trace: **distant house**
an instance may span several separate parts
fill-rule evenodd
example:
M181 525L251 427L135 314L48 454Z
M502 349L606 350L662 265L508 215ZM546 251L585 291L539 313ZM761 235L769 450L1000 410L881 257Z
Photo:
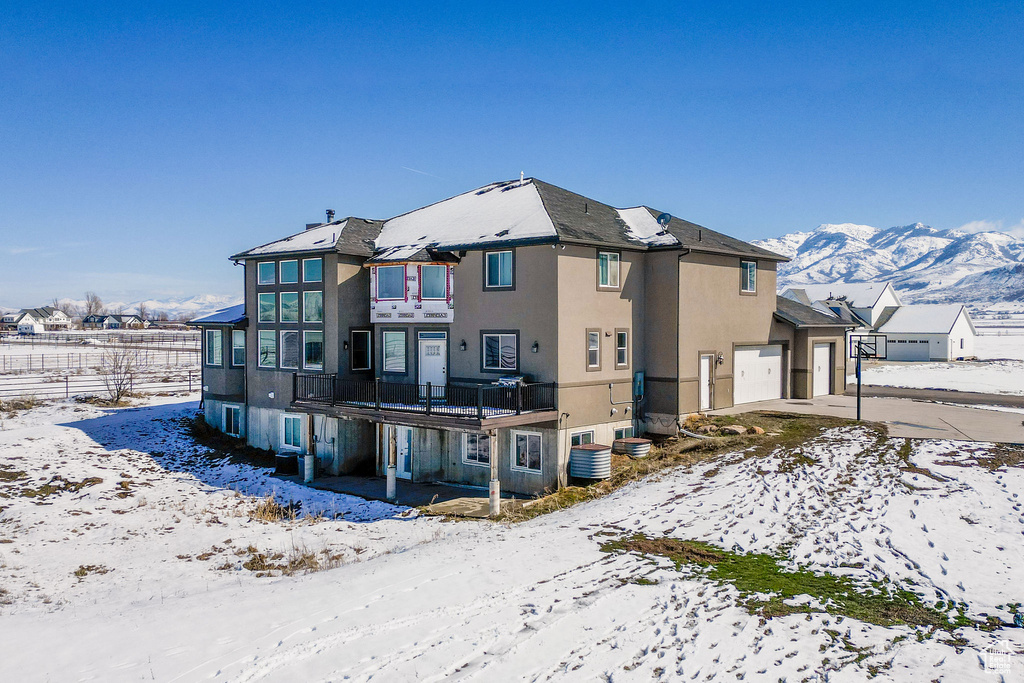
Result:
M94 314L83 318L82 323L83 329L142 329L149 324L142 320L138 315L132 314L115 314L111 315L101 314Z
M45 328L42 322L34 317L32 313L27 312L21 316L17 324L17 330L19 334L36 334L44 332Z
M46 331L58 331L70 329L72 322L71 318L62 311L51 306L23 309L18 312L5 315L0 321L0 328L7 330L20 330L20 325L25 321L27 327L29 321L25 320L26 316L31 317L31 322L39 326L39 332Z

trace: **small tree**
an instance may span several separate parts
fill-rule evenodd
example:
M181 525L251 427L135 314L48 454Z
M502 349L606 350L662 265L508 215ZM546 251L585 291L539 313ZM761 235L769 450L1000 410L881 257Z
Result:
M149 313L150 313L148 308L144 302L140 302L137 307L137 313L140 319L144 322L148 319Z
M85 301L83 313L84 316L97 315L104 313L104 305L100 297L92 291L85 293Z
M138 350L120 346L114 346L104 350L102 358L100 373L112 403L119 403L131 390L135 374L138 369Z
M74 318L77 314L77 308L69 299L59 299L55 297L52 301L52 306L65 314L70 318Z

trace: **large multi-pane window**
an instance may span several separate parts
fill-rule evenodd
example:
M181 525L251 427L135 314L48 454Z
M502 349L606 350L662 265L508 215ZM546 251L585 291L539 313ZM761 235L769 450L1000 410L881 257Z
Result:
M406 333L402 330L388 330L383 332L383 372L392 373L406 373Z
M465 433L463 445L463 461L471 464L486 465L490 465L490 439L487 434L475 433Z
M600 287L619 288L619 265L620 255L616 252L604 252L602 251L598 253L598 284Z
M297 323L299 319L299 294L296 292L284 292L280 294L280 321L283 323Z
M741 271L741 291L747 293L752 293L756 292L756 262L752 261L740 261Z
M322 282L323 266L322 258L303 259L303 282L310 283L317 283Z
M258 295L258 320L262 323L272 323L276 322L276 295L272 293L262 293Z
M350 351L350 362L351 370L356 371L370 370L372 367L372 331L368 330L351 330Z
M299 333L294 330L288 330L280 332L281 338L281 348L280 367L290 369L298 369L299 365Z
M297 450L301 450L302 446L302 425L303 421L301 416L291 415L284 415L282 419L283 433L283 447L287 449Z
M259 356L258 363L259 367L265 367L274 368L277 364L277 345L276 332L272 330L259 330Z
M446 299L447 291L447 267L443 265L425 265L421 267L421 299Z
M505 251L485 252L485 287L490 288L511 288L513 284L513 251Z
M530 432L511 431L512 459L512 469L540 472L542 464L542 434Z
M206 331L206 365L211 366L218 366L222 365L223 352L222 347L222 331L219 329L210 329Z
M299 273L297 260L289 260L287 261L281 261L279 265L280 274L279 281L282 284L294 284L298 283L298 277Z
M245 366L245 330L232 330L232 366Z
M310 323L318 323L323 321L323 291L307 291L303 293L303 322Z
M493 333L482 333L483 357L483 370L515 371L518 367L517 336L513 334Z
M322 331L304 331L304 354L303 367L306 369L319 370L323 370L324 348L324 335Z
M273 262L262 262L257 265L258 271L258 285L273 285L276 281L276 264Z
M404 300L406 296L405 265L396 265L394 266L380 266L376 268L377 282L377 300Z

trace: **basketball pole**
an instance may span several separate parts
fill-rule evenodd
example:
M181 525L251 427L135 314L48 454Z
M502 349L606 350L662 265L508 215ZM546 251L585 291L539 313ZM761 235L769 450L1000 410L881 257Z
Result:
M858 339L856 343L857 349L857 364L856 368L857 382L857 400L856 417L857 421L861 421L861 395L862 375L861 371L862 367L862 358L863 354L862 347L862 341Z

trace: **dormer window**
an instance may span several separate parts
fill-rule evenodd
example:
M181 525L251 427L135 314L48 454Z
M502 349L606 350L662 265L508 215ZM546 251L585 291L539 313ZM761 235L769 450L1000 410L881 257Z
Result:
M396 265L394 266L380 266L376 268L376 276L377 287L376 298L379 300L405 300L406 296L406 288L405 265Z
M421 281L421 298L425 300L444 300L447 296L447 267L443 265L425 265L421 267L420 277Z

